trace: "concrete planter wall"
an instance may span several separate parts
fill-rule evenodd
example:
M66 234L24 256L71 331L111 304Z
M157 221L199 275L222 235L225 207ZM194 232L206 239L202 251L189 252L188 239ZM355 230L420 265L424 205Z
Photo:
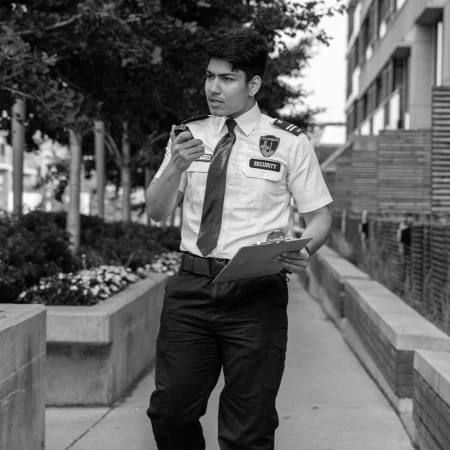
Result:
M318 300L323 308L336 325L340 328L342 324L342 320L345 316L344 288L346 279L369 279L368 275L327 247L322 247L311 259L308 269L309 283L309 291L314 298Z
M414 382L413 372L414 354L417 350L432 350L450 352L450 338L411 308L398 297L379 283L372 280L347 280L345 284L345 296L347 317L343 329L343 335L348 344L358 356L362 363L377 382L400 416L410 433L414 433L412 418Z
M23 305L1 304L0 309L5 312L0 319L0 449L13 449L44 450L45 446L45 350L46 316L45 307L40 305Z
M122 395L129 390L155 358L155 347L167 275L155 274L153 276L128 287L114 296L93 306L56 306L48 307L47 332L47 368L48 372L47 397L47 405L110 405Z
M443 379L444 366L440 365L430 369L439 358L435 352L446 361L450 361L450 337L441 331L381 284L373 280L355 267L351 269L348 262L331 250L324 248L311 261L309 272L309 291L322 305L326 313L336 322L346 341L389 400L402 420L412 439L422 445L421 449L441 449L437 446L426 446L432 438L444 443L444 434L437 434L444 419L450 421L450 397L446 394L442 396L438 412L429 413L425 408L430 408L437 395L432 393L433 389L437 389L436 379ZM443 445L442 450L450 447ZM439 377L433 370L440 373ZM443 382L439 382L440 389Z
M419 351L415 353L414 368L414 404L413 415L416 428L417 442L421 450L446 450L450 449L450 354L439 352L433 352Z

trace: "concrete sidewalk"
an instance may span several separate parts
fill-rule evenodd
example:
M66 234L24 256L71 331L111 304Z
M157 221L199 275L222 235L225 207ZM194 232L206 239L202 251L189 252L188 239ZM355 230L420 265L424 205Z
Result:
M289 340L285 374L277 402L280 422L277 432L276 450L413 450L412 445L398 418L385 398L346 345L337 329L326 317L319 306L303 289L295 277L289 283L290 293L289 316ZM153 372L150 372L138 385L128 398L114 408L47 408L47 423L46 450L156 450L149 422L145 415L149 397L154 385ZM202 419L208 450L218 450L216 437L218 396L222 385L221 380L210 400L207 415Z

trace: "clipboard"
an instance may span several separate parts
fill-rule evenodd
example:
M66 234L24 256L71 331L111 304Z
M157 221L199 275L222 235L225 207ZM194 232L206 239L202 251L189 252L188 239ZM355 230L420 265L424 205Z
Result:
M217 283L267 275L279 273L284 267L274 260L274 258L284 252L291 251L299 251L313 238L299 238L294 239L266 241L258 244L241 247L229 262L219 273L213 281L213 283Z

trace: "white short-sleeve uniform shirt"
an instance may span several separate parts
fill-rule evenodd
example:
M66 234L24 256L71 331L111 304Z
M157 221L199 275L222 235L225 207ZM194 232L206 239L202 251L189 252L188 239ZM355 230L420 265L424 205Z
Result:
M276 120L262 113L256 104L251 110L236 118L236 140L231 152L228 164L221 230L216 248L207 256L230 259L240 247L265 240L270 232L277 229L287 230L289 223L291 198L293 197L300 213L311 212L331 203L332 199L326 185L314 150L308 138L296 127ZM193 136L204 141L205 152L201 159L194 161L182 176L179 189L183 194L183 215L181 235L181 250L202 256L196 244L201 218L207 175L212 154L217 143L226 132L225 117L209 116L201 120L195 120L187 124ZM169 143L160 168L155 176L159 176L171 158Z

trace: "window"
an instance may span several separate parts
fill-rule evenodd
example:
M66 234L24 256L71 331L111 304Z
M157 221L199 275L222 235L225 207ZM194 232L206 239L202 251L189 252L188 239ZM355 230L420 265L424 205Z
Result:
M374 83L375 87L375 92L374 97L375 108L379 106L383 100L382 85L382 81L381 76L379 76L375 79Z
M393 86L394 90L403 86L404 86L405 82L406 70L406 60L403 58L396 58L393 63L394 67L393 80Z
M349 41L351 37L352 37L354 28L354 18L353 14L354 8L348 10L348 15L347 13L348 21L348 35L347 37Z

